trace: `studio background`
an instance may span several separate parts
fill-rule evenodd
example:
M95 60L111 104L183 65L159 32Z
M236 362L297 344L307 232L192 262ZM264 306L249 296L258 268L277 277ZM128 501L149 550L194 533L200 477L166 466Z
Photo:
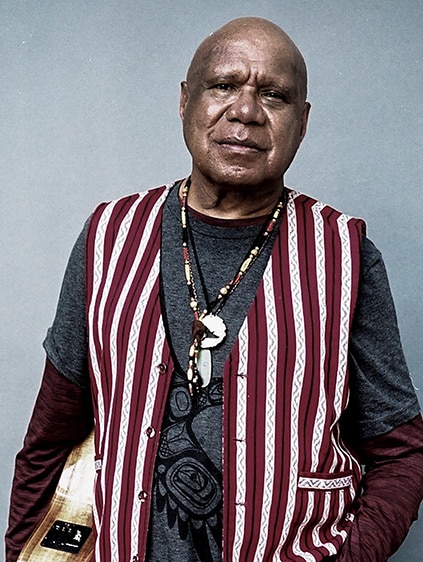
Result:
M0 136L1 368L0 405L1 456L0 475L0 535L4 535L14 457L21 443L39 385L44 361L41 343L53 318L61 281L71 246L96 203L181 178L189 172L190 160L183 143L178 112L179 86L196 46L211 31L234 17L254 15L270 18L289 33L304 54L309 70L309 98L312 103L309 131L287 177L287 184L368 221L368 235L383 252L394 294L405 353L422 405L423 243L421 179L423 175L422 41L423 2L419 0L355 0L243 1L78 0L3 0L0 7ZM421 562L423 549L423 519L414 525L404 545L392 559L398 562Z

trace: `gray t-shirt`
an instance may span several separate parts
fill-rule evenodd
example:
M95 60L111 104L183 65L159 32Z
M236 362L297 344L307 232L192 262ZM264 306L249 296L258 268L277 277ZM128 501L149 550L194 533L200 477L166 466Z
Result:
M183 562L205 562L221 560L222 518L222 486L221 447L223 387L222 380L223 366L254 297L270 254L274 236L269 241L261 255L225 305L221 314L227 326L227 336L223 343L212 350L213 374L210 384L202 391L198 400L192 401L187 388L185 372L188 356L192 319L182 262L180 211L177 189L173 189L166 201L163 212L161 277L161 297L165 323L176 365L172 378L156 462L148 546L146 560L156 562L170 559ZM354 432L364 438L381 435L417 415L419 408L401 347L394 307L381 254L368 239L364 237L361 255L360 287L351 335L350 354L351 401L348 416ZM238 221L224 221L212 219L191 212L189 217L190 233L190 248L197 292L202 305L213 300L221 286L232 278L261 227L262 220L248 225ZM48 356L59 372L80 386L88 386L87 345L85 314L85 228L73 248L65 275L55 318L44 344Z

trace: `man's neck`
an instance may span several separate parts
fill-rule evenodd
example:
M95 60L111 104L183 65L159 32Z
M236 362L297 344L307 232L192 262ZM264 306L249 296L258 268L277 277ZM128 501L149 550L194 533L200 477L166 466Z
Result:
M277 190L273 187L268 189L257 187L239 187L231 189L227 186L205 185L192 181L190 188L188 201L189 207L202 214L219 219L245 219L261 217L267 214L273 209L280 197L283 189L283 183Z

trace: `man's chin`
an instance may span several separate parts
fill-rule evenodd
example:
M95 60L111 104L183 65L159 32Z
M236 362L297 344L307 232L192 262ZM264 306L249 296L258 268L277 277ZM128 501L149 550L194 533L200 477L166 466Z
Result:
M262 174L250 169L242 167L232 167L228 169L212 175L212 179L213 183L232 190L246 190L251 189L260 190L260 188L269 188L270 185L274 185L275 188L280 187L283 177L274 178L270 178L262 175Z

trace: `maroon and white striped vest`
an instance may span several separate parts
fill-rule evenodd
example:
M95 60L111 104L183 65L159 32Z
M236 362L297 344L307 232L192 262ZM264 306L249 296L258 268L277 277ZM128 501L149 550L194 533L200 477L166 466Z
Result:
M304 195L291 191L278 234L262 281L225 366L224 379L223 456L224 508L223 560L245 562L275 560L317 562L338 551L346 537L353 515L350 510L361 477L359 464L342 441L338 422L348 402L348 353L349 335L358 287L362 223ZM96 474L94 517L96 532L96 561L127 562L144 559L149 519L153 472L160 431L173 365L162 319L159 291L161 227L162 206L168 193L168 186L98 206L92 217L87 238L87 297L91 380L96 422Z

